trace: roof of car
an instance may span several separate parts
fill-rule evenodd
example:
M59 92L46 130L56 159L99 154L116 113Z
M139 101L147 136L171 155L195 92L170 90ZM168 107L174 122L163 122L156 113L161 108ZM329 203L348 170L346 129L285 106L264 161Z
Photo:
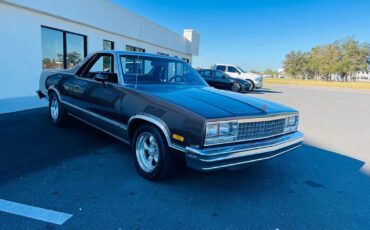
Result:
M154 57L170 59L184 61L180 58L174 57L161 55L159 54L148 53L140 52L122 51L118 50L102 50L100 51L96 51L91 53L90 55L92 55L98 53L106 53L116 55L133 55L149 57Z

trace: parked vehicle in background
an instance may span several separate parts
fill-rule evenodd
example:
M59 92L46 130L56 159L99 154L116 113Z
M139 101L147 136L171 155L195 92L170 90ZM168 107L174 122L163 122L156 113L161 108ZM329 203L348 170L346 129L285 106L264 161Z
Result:
M262 77L261 75L245 71L242 68L235 65L225 64L216 64L215 67L215 69L226 73L227 74L232 77L241 79L245 80L249 82L253 85L253 89L263 88L263 82Z
M74 117L130 145L137 170L145 179L158 180L172 175L178 169L178 160L185 161L188 167L203 171L208 171L226 168L238 168L252 162L269 159L299 147L304 135L297 130L299 118L298 112L288 107L269 101L212 88L205 81L190 65L179 59L144 53L113 51L102 51L90 54L72 69L66 70L44 70L41 75L38 93L39 97L48 99L50 119L55 126L63 126L69 117Z
M223 72L218 70L208 69L199 69L198 71L207 83L211 86L219 89L230 90L234 92L249 92L253 91L253 85L249 82L245 80L230 77L230 76Z

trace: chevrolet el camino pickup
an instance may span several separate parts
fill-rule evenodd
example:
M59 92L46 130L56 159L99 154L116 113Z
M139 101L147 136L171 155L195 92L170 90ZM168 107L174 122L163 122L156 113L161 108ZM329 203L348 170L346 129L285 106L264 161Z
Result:
M49 112L52 123L56 126L63 126L71 116L88 124L132 146L132 151L139 174L149 180L160 180L173 175L181 161L185 161L187 166L194 169L204 171L239 168L249 163L269 159L292 150L300 146L303 140L303 134L297 130L299 116L297 111L283 105L241 94L211 88L192 67L180 59L142 53L114 51L102 51L90 54L72 69L64 70L44 70L41 74L38 96L49 100Z

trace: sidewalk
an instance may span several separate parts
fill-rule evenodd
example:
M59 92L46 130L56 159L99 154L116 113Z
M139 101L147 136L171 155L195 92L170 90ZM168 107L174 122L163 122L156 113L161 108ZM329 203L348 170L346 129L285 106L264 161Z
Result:
M48 104L47 100L41 99L40 99L36 96L33 96L29 97L21 97L5 99L0 99L0 114L7 113L15 112L19 111L26 110L43 107L47 106Z

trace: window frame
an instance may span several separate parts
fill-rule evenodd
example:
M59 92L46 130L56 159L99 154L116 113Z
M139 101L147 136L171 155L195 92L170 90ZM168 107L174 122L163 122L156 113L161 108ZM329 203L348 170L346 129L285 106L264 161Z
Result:
M217 65L216 68L217 71L218 70L222 72L226 72L227 70L227 66L225 65ZM218 68L220 67L220 68L224 68L224 70L221 70L217 69Z
M219 79L221 79L225 77L223 76L227 76L226 75L223 71L217 70L215 70L214 73L214 78ZM217 74L221 74L221 76L217 76Z
M206 77L213 78L212 70L206 69L205 70L201 70L201 75L203 76L204 75ZM206 72L209 72L209 75L206 75Z
M227 71L225 72L234 73L240 73L238 69L236 67L232 66L227 66ZM230 68L232 68L236 71L233 72L229 71Z
M146 50L143 48L138 47L130 45L127 45L126 43L125 48L127 49L124 49L128 52L135 52L146 53ZM133 49L133 51L128 51L127 48L129 47ZM143 51L138 51L138 50L142 50Z
M119 83L119 74L115 72L115 58L113 54L107 53L97 53L91 57L84 65L82 71L78 71L80 72L74 76L78 77L80 79L91 80L97 82L99 82L91 78L88 78L84 77L98 60L103 56L110 56L112 59L112 73L118 74L117 75L118 79L118 83ZM117 83L109 82L109 81L106 83L116 84L117 84Z
M104 42L109 42L111 45L111 49L109 50L114 50L115 48L115 42L110 40L104 39L103 40L103 50L104 48Z
M42 28L47 29L62 32L62 37L63 55L63 69L67 69L67 34L70 34L80 36L83 38L84 45L83 49L84 55L81 60L83 60L87 55L87 36L85 35L69 31L56 28L48 26L42 25L41 26L41 30Z

